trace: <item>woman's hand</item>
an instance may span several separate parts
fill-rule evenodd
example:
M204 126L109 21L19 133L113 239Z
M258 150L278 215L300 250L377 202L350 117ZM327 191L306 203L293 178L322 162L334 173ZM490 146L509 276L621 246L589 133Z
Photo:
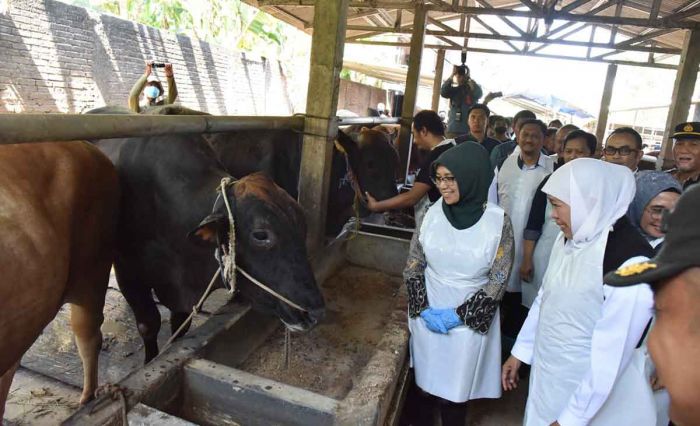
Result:
M164 73L166 77L172 77L174 76L173 71L173 67L171 63L166 63L164 69Z
M366 198L366 205L369 210L373 212L380 212L381 210L378 205L379 203L369 192L365 192Z
M520 271L520 276L521 280L529 283L532 279L533 275L533 263L531 258L524 256L521 264Z
M518 371L522 363L522 362L513 356L510 356L507 361L503 364L502 371L502 385L504 390L508 391L516 389L519 381Z
M666 388L664 383L659 377L657 372L653 372L655 373L651 376L650 384L651 383L652 388L655 392Z
M147 76L150 76L152 72L152 67L151 62L148 62L147 60L146 65L145 72L143 73Z

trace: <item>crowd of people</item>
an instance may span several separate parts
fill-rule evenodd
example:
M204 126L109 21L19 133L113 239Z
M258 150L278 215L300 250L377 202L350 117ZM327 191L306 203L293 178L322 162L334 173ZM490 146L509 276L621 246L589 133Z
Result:
M415 116L412 131L417 147L427 151L411 191L381 202L369 197L368 207L374 212L414 206L417 221L404 276L408 291L411 362L415 378L410 424L431 426L438 416L443 426L466 424L468 400L500 397L529 375L529 391L523 423L531 426L568 425L689 425L700 424L700 375L694 365L700 350L700 230L696 219L700 205L700 165L700 122L680 123L673 133L675 169L668 171L639 171L643 142L638 132L628 127L614 129L601 145L595 136L573 125L555 121L546 125L530 111L521 111L512 118L512 140L507 137L510 125L505 117L492 115L487 105L477 103L482 91L476 83L468 84L468 72L458 75L462 89L442 92L453 100L447 127L435 111L423 110Z

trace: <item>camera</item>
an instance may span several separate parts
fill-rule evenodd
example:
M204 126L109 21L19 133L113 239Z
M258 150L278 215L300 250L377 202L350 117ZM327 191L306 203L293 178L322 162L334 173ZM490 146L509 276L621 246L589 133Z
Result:
M466 50L461 51L461 65L455 67L457 75L463 76L464 75L468 75L469 73L469 69L466 65Z
M163 68L165 67L165 63L159 63L153 62L150 64L152 68Z

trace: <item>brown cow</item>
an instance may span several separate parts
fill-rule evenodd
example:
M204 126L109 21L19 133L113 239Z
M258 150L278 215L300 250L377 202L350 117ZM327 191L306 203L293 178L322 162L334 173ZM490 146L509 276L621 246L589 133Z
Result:
M84 385L81 404L91 399L97 385L97 362L102 340L100 329L103 319L103 310L113 253L119 195L118 180L113 164L95 147L85 142L55 142L0 146L0 308L0 421L12 378L22 356L57 313L63 303L71 303L71 322L84 370Z

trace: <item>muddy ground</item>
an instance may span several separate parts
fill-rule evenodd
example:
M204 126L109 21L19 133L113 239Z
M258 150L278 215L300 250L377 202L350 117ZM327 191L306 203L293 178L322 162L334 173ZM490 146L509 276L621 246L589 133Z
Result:
M324 297L327 303L327 314L323 322L308 333L292 334L290 363L289 370L284 369L284 329L280 327L270 338L239 367L248 372L328 396L339 400L345 397L363 368L368 362L385 331L385 324L395 305L398 290L402 284L401 279L378 271L351 266L342 269L323 285Z

